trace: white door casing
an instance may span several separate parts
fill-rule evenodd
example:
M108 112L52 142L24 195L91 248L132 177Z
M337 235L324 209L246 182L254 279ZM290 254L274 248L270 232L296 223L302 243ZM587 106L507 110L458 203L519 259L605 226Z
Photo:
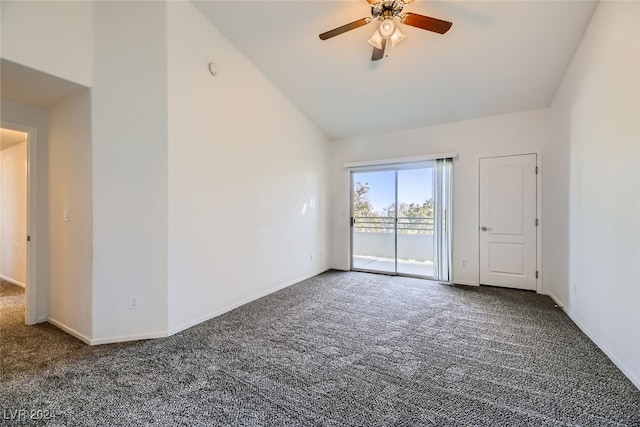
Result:
M38 319L37 295L38 289L38 266L37 257L38 253L37 246L38 241L37 236L37 207L38 195L37 191L38 175L38 158L37 154L38 146L38 133L37 128L7 121L0 119L0 127L27 133L27 236L25 236L28 240L27 246L25 302L25 324L32 325L44 320Z
M537 250L537 178L536 174L537 160L536 154L518 155L480 159L480 236L480 284L531 290L536 290Z

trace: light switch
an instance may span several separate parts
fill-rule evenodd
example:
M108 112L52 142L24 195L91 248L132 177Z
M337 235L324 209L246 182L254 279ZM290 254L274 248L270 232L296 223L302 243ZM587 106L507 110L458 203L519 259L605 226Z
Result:
M65 209L63 212L63 221L65 222L69 222L70 220L70 214L69 210Z

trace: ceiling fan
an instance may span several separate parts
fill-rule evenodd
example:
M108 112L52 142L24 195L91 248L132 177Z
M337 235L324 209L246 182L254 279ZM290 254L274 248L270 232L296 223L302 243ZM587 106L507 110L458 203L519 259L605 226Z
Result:
M401 42L406 36L401 32L396 23L396 17L399 22L407 25L441 34L446 33L453 24L450 22L426 16L409 12L402 13L404 7L415 0L366 0L371 6L371 13L372 17L366 17L344 25L318 35L321 40L326 40L328 39L365 25L373 21L379 21L379 26L377 30L374 34L368 41L374 47L372 57L372 61L376 61L383 58L387 42L391 42L391 48Z

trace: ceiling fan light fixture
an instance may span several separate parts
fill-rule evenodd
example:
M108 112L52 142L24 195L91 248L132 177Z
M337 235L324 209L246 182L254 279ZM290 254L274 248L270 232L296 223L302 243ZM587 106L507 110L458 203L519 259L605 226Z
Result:
M386 39L389 39L394 33L396 29L396 27L394 23L392 18L387 18L382 20L379 26L379 32L382 37Z
M397 26L394 32L390 38L391 43L391 47L394 47L407 37L407 36L398 29Z
M383 38L378 30L375 31L375 32L368 41L368 43L378 49L382 49L382 44Z

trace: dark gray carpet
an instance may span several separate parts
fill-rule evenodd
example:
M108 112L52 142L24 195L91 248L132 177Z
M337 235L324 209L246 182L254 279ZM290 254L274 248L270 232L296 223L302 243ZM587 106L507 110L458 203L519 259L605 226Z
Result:
M640 426L640 393L590 340L548 298L531 292L493 288L453 287L416 279L330 271L254 302L167 339L88 347L49 325L23 326L22 293L11 285L2 284L0 406L3 424L12 424L12 410L39 411L49 420L21 421L15 424L130 426L136 425L201 426L227 425L310 426L420 426L506 426L527 425Z

